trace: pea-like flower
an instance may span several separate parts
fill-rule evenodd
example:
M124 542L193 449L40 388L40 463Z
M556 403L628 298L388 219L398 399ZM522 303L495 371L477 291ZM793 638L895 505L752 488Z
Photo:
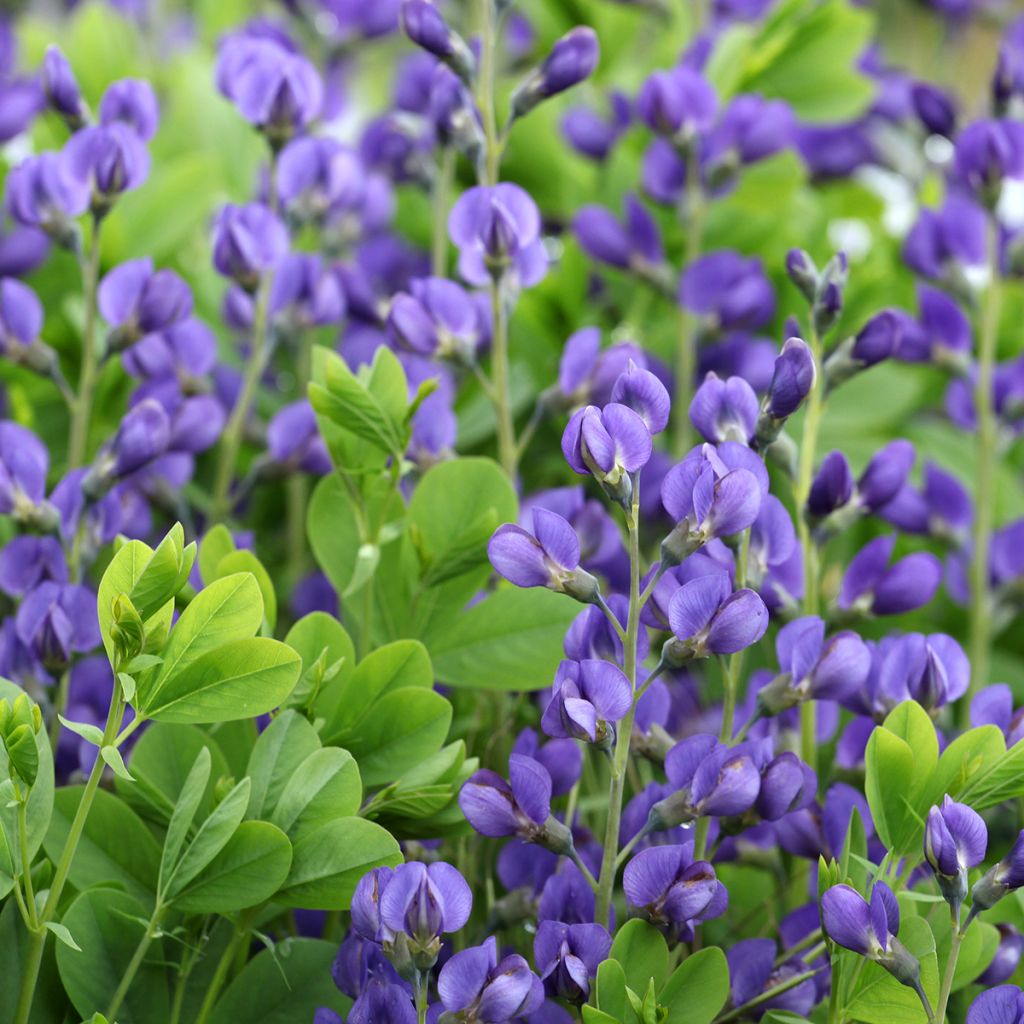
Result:
M694 579L680 587L670 601L668 615L674 637L666 643L662 656L668 665L678 666L689 660L737 652L757 642L765 633L768 623L768 611L758 593L746 588L734 591L729 576L717 573Z
M759 414L759 404L754 390L744 378L735 376L723 380L713 372L709 372L693 397L689 410L690 420L707 442L718 443L725 441L736 441L746 444L750 442L754 436Z
M390 334L401 347L415 354L438 357L470 365L475 361L477 349L485 332L479 308L467 292L454 282L442 278L431 277L412 280L409 292L400 292L393 298L388 314L387 323Z
M647 78L642 85L636 102L637 114L654 132L671 138L678 143L686 143L712 126L717 107L717 98L713 87L700 73L684 66L679 66L670 70L656 71Z
M1012 120L983 120L972 122L958 136L955 143L954 170L958 179L987 205L992 206L998 201L1004 180L1024 178L1024 127Z
M702 257L690 264L682 275L679 296L681 305L704 319L712 330L754 330L767 324L775 314L775 295L771 283L765 275L760 260L743 258L738 252L723 250Z
M562 438L562 451L571 468L580 475L593 475L612 498L628 508L634 492L630 476L647 465L653 450L651 432L641 416L625 405L613 402L600 409L595 406L587 406L574 414L567 425Z
M459 1024L509 1024L513 1019L535 1012L545 1000L543 983L531 970L526 960L517 954L512 954L498 961L496 940L492 935L481 945L458 952L446 962L438 977L438 993L445 1010L453 1017L443 1015L441 1019L455 1021Z
M953 801L947 794L940 806L933 806L928 812L924 840L924 854L935 875L941 891L958 921L961 905L967 893L967 870L980 864L984 859L987 847L987 829L981 816L969 806Z
M63 155L69 172L76 182L88 189L94 213L99 216L107 212L118 196L141 186L148 176L150 167L150 156L145 144L133 128L123 122L115 122L108 125L90 126L81 129L66 142Z
M514 92L511 101L511 115L515 118L524 116L532 110L543 100L572 88L590 76L596 68L599 57L599 44L597 34L589 26L577 26L558 39L541 65Z
M896 539L895 535L886 535L869 542L850 562L843 579L837 604L840 609L879 615L898 614L916 609L928 603L934 596L942 577L942 566L938 559L929 552L912 553L889 566Z
M99 109L100 124L109 125L120 123L130 126L142 141L149 141L156 133L159 121L159 109L156 95L151 84L146 80L126 78L113 82L106 90L101 99Z
M786 420L799 408L814 386L817 372L813 355L804 340L792 336L785 343L782 350L775 359L771 381L761 405L754 433L760 445L768 445L777 438Z
M31 287L14 278L0 277L0 354L11 361L25 366L40 374L51 374L59 369L57 357L54 351L39 339L39 334L43 324L43 309L38 297Z
M884 651L879 670L877 688L884 706L892 707L907 699L916 700L929 711L956 700L966 692L970 676L970 666L966 655L961 646L951 637L945 634L926 634L912 633L892 638Z
M102 496L118 481L143 468L166 452L172 440L171 422L162 404L154 398L145 398L128 411L122 420L115 435L99 452L82 483L83 491L94 498Z
M88 108L83 99L73 71L66 57L57 46L50 44L45 53L42 66L42 86L50 107L63 118L66 124L74 131L83 126L89 118Z
M509 183L500 183L494 186L481 186L468 189L455 203L448 221L449 236L460 251L459 272L466 281L476 286L485 286L499 279L512 289L532 286L540 281L547 273L548 259L540 234L541 226L540 214L533 199L519 186Z
M1009 984L998 986L982 993L973 1001L967 1013L965 1024L1024 1024L1024 992L1018 986Z
M803 809L813 803L817 789L817 777L815 772L792 751L784 751L768 763L761 771L760 788L754 807L759 817L765 821L775 821L794 811Z
M809 1013L818 1002L818 994L814 979L809 977L794 985L786 983L808 970L804 962L795 958L776 963L777 945L772 939L753 938L738 942L728 950L727 959L729 965L731 1002L733 1006L741 1006L757 1000L755 1013L759 1014L773 1009L785 1011L802 1016ZM768 995L782 988L777 995Z
M584 1004L589 997L591 980L595 977L599 965L607 958L613 941L607 930L601 925L592 923L566 924L560 921L541 920L534 941L534 959L546 993L553 998L560 998L576 1005Z
M401 11L401 21L403 29L412 42L448 65L462 80L469 81L475 69L475 60L471 51L460 35L450 28L438 8L429 0L403 0Z
M570 737L607 747L614 741L615 731L614 725L628 713L633 704L633 693L628 679L618 666L606 661L594 659L579 661L562 660L553 684L552 696L543 715L542 728L547 735L556 738Z
M100 283L97 296L99 308L104 318L113 329L111 344L116 351L124 348L150 333L166 330L187 319L192 312L192 296L187 284L176 272L167 268L155 271L152 260L148 257L124 262L107 273Z
M1022 831L1007 854L973 885L971 892L972 905L969 920L982 911L990 908L1007 894L1024 886L1024 831Z
M63 154L45 152L24 160L11 170L5 182L6 207L13 220L24 227L40 229L60 245L71 247L77 237L77 229L73 221L89 207L89 185L73 175Z
M101 641L94 596L85 586L45 581L38 586L24 598L18 610L15 622L18 638L48 670L56 672L66 667L73 653L84 653L97 647Z
M631 270L643 277L657 280L664 271L665 258L663 245L659 230L652 216L633 194L626 195L622 222L603 206L589 205L582 207L573 218L573 231L581 247L592 258L613 267Z
M533 510L533 534L515 524L504 524L495 531L488 544L488 556L494 569L511 583L521 587L544 587L570 596L584 603L595 602L600 594L596 578L579 567L581 552L579 538L568 521L556 513L536 506Z
M623 886L628 902L644 918L661 930L674 941L686 941L692 936L694 923L721 916L728 907L728 893L724 885L718 880L712 865L705 861L693 861L691 843L651 847L641 851L630 860L624 871Z
M214 224L213 239L213 263L218 272L234 280L248 291L255 291L262 274L276 267L288 252L289 243L287 230L281 220L266 206L260 203L251 203L243 205L227 204L219 211Z
M46 479L49 466L49 456L46 448L33 432L12 421L0 421L0 514L10 515L22 523L35 523L45 516Z

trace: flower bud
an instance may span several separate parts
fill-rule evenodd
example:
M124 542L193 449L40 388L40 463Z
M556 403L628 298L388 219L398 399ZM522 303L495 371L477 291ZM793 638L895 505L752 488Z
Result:
M591 75L596 67L599 57L599 45L596 33L590 27L578 26L556 41L550 53L542 64L513 94L511 102L511 117L516 118L524 116L537 106L541 101L571 88Z
M142 651L145 643L145 628L140 615L127 595L121 594L115 598L112 607L112 623L110 629L110 635L118 652L118 660L120 665L126 664Z
M460 35L451 29L440 12L430 0L404 0L401 10L402 27L412 42L448 65L463 81L468 82L472 79L475 69L475 62L472 52Z
M70 65L66 58L57 46L50 44L45 53L42 68L42 84L48 102L53 110L60 115L71 130L76 131L88 121L89 113Z
M819 275L812 259L804 250L793 248L786 255L786 270L791 280L809 303L814 301L818 286Z

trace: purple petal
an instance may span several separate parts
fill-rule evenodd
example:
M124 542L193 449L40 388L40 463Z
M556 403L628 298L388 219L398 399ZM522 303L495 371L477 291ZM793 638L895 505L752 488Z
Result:
M669 620L674 634L681 639L689 639L703 632L711 622L722 603L731 595L731 582L726 576L716 574L697 578L683 585L673 596L669 605Z
M743 588L730 596L713 619L707 641L708 648L715 654L728 654L735 653L757 642L766 632L769 617L767 609L762 599L755 591Z

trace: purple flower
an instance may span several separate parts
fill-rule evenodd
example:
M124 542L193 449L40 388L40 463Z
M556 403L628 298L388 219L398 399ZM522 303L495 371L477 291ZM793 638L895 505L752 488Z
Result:
M507 182L490 187L481 186L467 190L455 203L448 221L449 236L460 251L459 270L465 281L483 287L496 278L502 278L513 287L529 287L539 282L547 272L548 259L540 234L541 227L540 214L532 198L519 186Z
M787 981L807 970L807 965L798 959L789 959L776 966L777 945L772 939L753 938L741 941L732 946L726 954L729 966L731 1003L734 1007L744 1005L786 985ZM793 986L786 988L782 993L759 1001L753 1012L755 1016L773 1009L787 1011L800 1016L809 1014L818 1001L818 995L814 979L808 978Z
M644 277L657 278L665 263L664 250L658 226L651 215L634 195L628 194L624 201L625 218L621 222L605 207L597 205L586 205L579 210L573 219L573 231L582 249L592 258L613 267L631 270Z
M731 377L724 381L713 373L709 373L694 395L690 405L689 414L692 423L707 441L717 443L730 440L748 444L754 436L759 410L757 396L747 381L740 377Z
M67 59L57 46L50 44L45 53L42 66L42 85L48 102L52 109L59 114L73 131L81 127L88 119L88 109L81 95L77 81Z
M693 861L691 844L650 847L636 854L626 866L623 877L623 886L628 902L643 917L677 941L686 941L692 934L692 924L723 915L728 905L728 892L716 876L713 866L705 861Z
M614 724L622 719L633 706L633 693L628 679L618 667L606 661L593 659L580 661L565 660L560 663L553 685L551 699L542 717L542 728L547 735L556 738L572 737L602 746L610 746L615 736Z
M512 753L524 755L534 759L547 769L552 779L552 795L557 796L567 794L578 780L582 771L583 753L578 743L571 739L554 739L542 744L538 735L534 729L526 727L518 735L512 749Z
M488 557L496 571L514 585L522 587L542 586L571 596L580 601L589 602L597 599L598 585L593 576L579 568L580 554L579 539L571 526L561 515L536 506L533 510L534 534L515 524L504 524L495 531L488 544Z
M913 445L908 440L898 439L888 444L874 455L857 481L856 490L859 503L871 511L875 511L885 505L898 493L905 483L916 457Z
M956 281L962 272L962 266L981 266L986 260L987 217L983 208L969 195L960 190L950 190L942 207L937 210L922 209L917 221L906 236L903 247L903 258L910 268L920 275L931 279Z
M150 157L143 141L130 126L121 122L82 128L69 139L63 151L63 157L70 175L78 185L86 187L91 197L92 208L99 215L107 211L118 195L140 187L149 175Z
M958 179L988 205L993 205L998 199L1004 179L1024 177L1024 126L1010 120L980 120L972 123L962 130L956 139L954 167Z
M588 108L582 107L569 110L564 116L561 123L562 132L572 147L581 155L599 162L606 161L618 140L629 125L632 113L629 99L623 93L613 92L608 100L612 116L607 118Z
M588 924L593 921L595 906L595 893L578 867L573 862L562 859L559 869L544 882L537 908L537 921L541 922L550 920L570 924Z
M599 57L599 44L597 35L591 27L577 26L557 40L541 65L513 94L511 101L511 117L523 117L544 99L568 90L589 77L596 68Z
M289 468L317 475L325 475L331 471L332 465L324 442L318 430L315 414L308 400L302 399L283 407L273 417L267 427L267 444L269 454L276 462Z
M116 329L113 344L115 349L126 347L147 334L168 329L188 318L192 310L192 296L187 284L178 274L169 269L154 271L152 261L149 257L124 262L108 272L100 283L97 297L100 311L109 325Z
M476 831L483 835L496 837L516 835L529 841L537 841L549 819L552 784L550 775L540 763L524 755L512 754L509 760L509 780L507 781L493 771L482 769L469 778L460 790L459 803L467 819Z
M416 1024L417 1015L409 993L404 986L375 977L369 979L364 989L353 1003L347 1017L347 1024ZM313 1024L340 1024L340 1019L330 1011L319 1010Z
M25 596L18 610L15 622L18 638L42 664L55 671L66 666L73 652L89 652L100 644L101 639L96 610L95 595L84 586L45 581Z
M576 1005L584 1004L589 998L591 981L595 976L599 965L608 957L612 942L611 936L603 926L591 923L567 924L552 920L541 920L534 941L534 960L545 990L550 997L563 999Z
M812 482L807 502L807 512L815 518L824 518L847 504L852 497L854 486L853 476L845 456L839 451L832 451L825 456Z
M793 111L787 103L780 100L767 100L755 94L737 96L731 100L718 123L708 137L701 154L702 162L709 168L710 176L732 177L736 165L750 165L777 153L791 144L795 122Z
M25 227L41 229L61 245L70 245L75 237L73 219L85 211L89 204L89 189L87 184L76 179L68 170L66 161L61 154L47 152L23 161L10 171L6 180L6 207L14 221Z
M717 108L717 100L714 89L704 77L690 68L680 66L670 70L656 71L647 78L641 87L636 103L638 116L654 131L682 142L686 141L710 128Z
M569 421L562 436L562 451L571 468L580 475L593 475L612 498L627 506L631 500L633 489L630 475L638 472L649 461L653 448L650 430L642 417L625 405L611 402L602 409L591 405L579 410Z
M281 146L319 114L323 103L323 84L314 66L303 56L287 48L275 39L240 34L229 37L221 47L217 57L216 78L218 87L222 93L234 102L245 119L263 131L273 146Z
M821 898L822 926L827 936L838 945L872 959L880 959L891 953L900 925L899 906L891 889L883 882L876 882L872 888L870 904L851 886L843 884L828 889Z
M170 419L161 403L153 398L146 398L129 410L122 420L115 435L100 451L82 483L83 491L94 498L103 495L119 480L143 468L165 453L171 444L172 430Z
M971 917L995 905L1003 896L1024 886L1024 830L1017 837L1009 852L981 878L975 883L971 890L972 905L971 910Z
M1000 941L994 957L984 972L975 981L984 987L996 986L1010 979L1017 970L1024 952L1024 936L1014 926L1007 924L999 924Z
M681 277L679 300L684 307L707 320L711 328L717 330L757 329L770 321L775 314L775 295L770 282L764 274L760 260L745 258L730 249L705 255L688 266Z
M473 73L475 62L471 52L463 39L449 27L442 14L430 0L403 0L401 11L402 28L413 43L447 64L462 78L468 80Z
M760 817L766 821L776 821L788 814L806 807L813 803L817 789L817 778L815 772L791 751L785 751L769 762L761 771L760 789L754 807Z
M0 278L0 353L13 361L24 362L28 354L27 350L35 346L43 323L43 312L41 303L33 290L27 285L13 278Z
M1024 738L1024 713L1020 710L1015 711L1013 693L1006 684L996 684L979 690L972 700L970 708L970 718L971 726L994 725L1005 735L1007 749Z
M11 515L20 521L31 522L35 520L44 501L49 460L47 449L31 431L11 421L0 421L0 514Z
M611 394L612 401L631 409L639 415L652 435L659 433L668 425L671 401L667 390L658 377L650 371L637 366L631 358L624 373L620 375L613 386Z
M925 129L931 134L952 138L955 129L957 113L954 101L950 94L930 83L922 81L914 84L911 90L911 97L914 110Z
M860 610L876 615L898 614L916 609L928 603L934 596L942 576L942 565L932 553L922 552L911 554L889 565L896 540L895 535L890 534L871 541L851 560L844 576L837 603L839 608L846 610Z
M393 298L387 320L390 336L402 347L413 353L445 359L472 365L486 328L482 321L480 309L469 294L457 284L444 278L430 277L412 280L409 293L400 292Z
M213 240L213 264L220 273L234 280L247 290L254 291L262 274L275 268L287 254L289 243L287 231L280 219L266 206L260 203L251 203L240 206L228 203L220 210L214 223Z
M765 413L775 421L784 421L796 411L813 388L816 377L816 370L813 356L808 346L800 338L791 337L785 343L774 364L773 373L763 407Z
M0 550L0 590L10 596L21 597L43 582L49 580L61 584L68 583L68 571L63 550L56 537L26 534L14 537Z
M394 869L386 867L373 868L361 878L354 890L351 905L352 928L365 939L380 944L391 940L392 934L385 927L381 919L380 906L381 897L394 874Z
M763 636L768 624L768 612L761 598L753 590L743 589L733 592L731 580L722 573L697 578L683 585L671 598L668 613L674 639L669 641L663 657L668 656L670 664L717 654L731 654L750 646Z
M155 92L148 81L135 79L123 79L112 83L104 93L99 105L99 120L102 125L112 125L118 123L124 123L131 127L142 141L149 141L156 133L159 121L159 110Z
M1017 985L1000 985L982 993L975 998L967 1012L965 1024L1024 1024L1024 993Z
M899 347L902 330L900 320L890 311L884 310L868 321L857 335L851 354L853 358L864 367L870 367L890 357Z
M513 953L498 962L496 939L492 936L481 945L454 954L442 968L438 977L438 993L445 1009L467 1024L509 1024L513 1019L536 1011L544 1001L544 986L523 957Z
M964 651L954 639L944 634L923 635L918 633L912 633L892 638L882 654L877 681L878 696L885 707L893 707L907 699L917 700L927 711L959 699L967 690L970 673L970 666Z
M955 802L946 794L940 807L935 805L928 811L924 840L924 855L936 875L946 879L956 879L962 883L964 896L966 893L966 870L975 867L984 860L987 844L987 831L984 821L979 814L967 805Z

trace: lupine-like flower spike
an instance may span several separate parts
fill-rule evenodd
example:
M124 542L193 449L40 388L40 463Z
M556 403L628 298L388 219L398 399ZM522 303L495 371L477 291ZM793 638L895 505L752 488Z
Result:
M149 175L150 157L143 141L132 127L122 121L107 125L93 126L80 129L66 144L63 153L64 161L70 175L78 185L86 188L94 215L104 216L120 195L140 187Z
M232 279L249 292L255 291L263 274L277 266L287 253L289 244L287 231L283 223L268 207L257 202L240 206L228 203L220 211L214 224L213 241L213 263L218 272Z
M929 552L912 553L889 566L896 539L894 534L872 540L851 560L843 579L837 604L841 610L874 615L898 614L916 609L931 601L941 581L942 567L938 559Z
M83 99L72 69L67 59L57 46L49 45L45 53L42 68L42 85L49 104L54 111L61 116L72 131L76 131L88 121L89 115L88 108Z
M866 323L855 337L846 339L833 349L824 363L824 375L826 385L830 390L859 373L893 356L899 350L903 333L903 323L896 314L888 310L883 310Z
M112 330L110 342L113 351L120 351L149 333L163 331L187 319L192 312L192 295L185 281L171 269L154 270L152 260L144 258L125 262L108 273L100 283L97 299L100 310Z
M816 368L810 349L800 338L792 337L786 341L780 354L775 360L772 377L767 393L762 401L754 432L758 445L765 446L776 440L786 420L798 409L813 387L816 379Z
M924 841L924 854L935 875L941 892L949 904L955 920L959 922L961 905L967 894L967 870L978 865L984 859L987 846L987 829L981 816L967 805L955 802L946 794L941 805L931 807L927 818Z

